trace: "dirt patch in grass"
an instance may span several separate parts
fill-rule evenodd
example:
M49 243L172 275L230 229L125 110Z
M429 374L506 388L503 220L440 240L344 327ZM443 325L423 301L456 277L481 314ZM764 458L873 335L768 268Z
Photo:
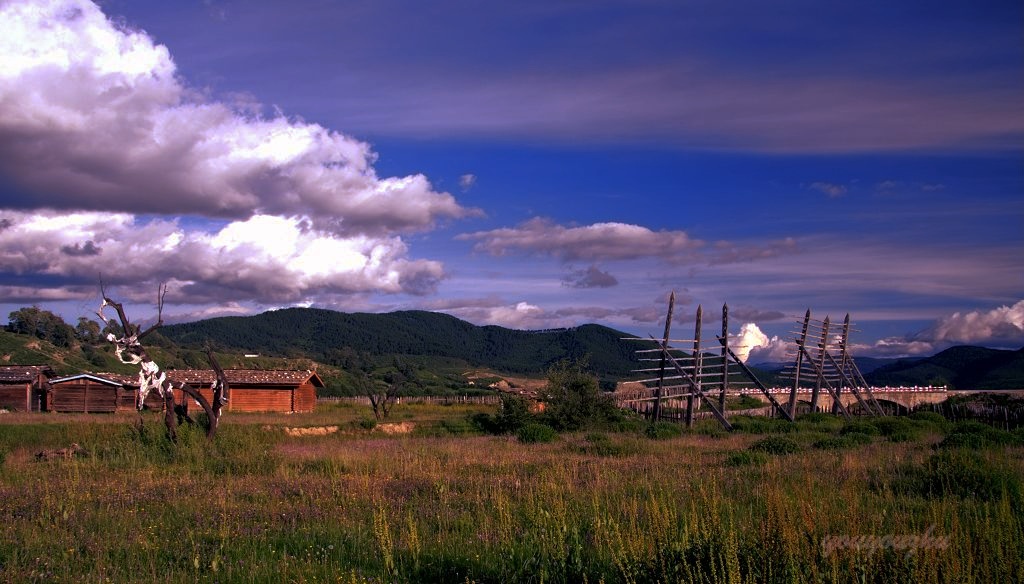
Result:
M415 428L415 423L411 422L402 422L400 423L390 423L380 424L376 426L376 429L381 431L386 434L410 434Z
M323 436L336 433L340 428L337 426L321 426L317 427L285 427L284 430L285 434L292 437L313 436Z

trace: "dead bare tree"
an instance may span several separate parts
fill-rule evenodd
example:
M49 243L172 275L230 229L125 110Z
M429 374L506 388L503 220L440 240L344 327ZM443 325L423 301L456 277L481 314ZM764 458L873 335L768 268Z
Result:
M107 335L107 340L115 344L115 354L122 363L140 365L138 407L142 409L145 399L151 390L156 390L164 402L165 422L169 439L176 442L178 424L182 421L193 422L187 411L187 403L184 399L181 404L176 404L174 392L179 391L190 397L202 407L207 416L206 436L211 439L215 436L218 425L221 407L226 401L227 383L223 371L212 356L212 350L207 349L217 376L213 386L215 407L196 389L184 383L173 383L147 353L141 342L147 336L163 324L162 313L167 286L162 283L158 288L157 302L158 314L156 323L144 331L137 325L131 323L122 305L108 296L101 281L100 286L102 301L100 308L96 313L104 323L111 324L113 320L104 315L103 310L109 306L114 308L120 321L123 336L118 337L112 333Z

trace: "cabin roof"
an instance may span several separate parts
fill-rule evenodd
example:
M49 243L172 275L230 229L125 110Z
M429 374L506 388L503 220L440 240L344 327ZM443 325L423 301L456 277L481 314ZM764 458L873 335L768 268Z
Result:
M78 374L50 380L51 385L58 384L83 379L87 379L101 383L114 386L123 386L127 384L125 380L124 376L115 376L107 374L99 374L81 373Z
M300 385L309 381L316 387L323 387L324 383L316 372L308 370L265 370L243 369L224 369L228 384L251 385ZM166 371L168 378L173 381L195 384L209 384L215 381L216 375L212 369L191 369L187 370L172 370Z
M48 378L53 377L54 373L51 367L44 365L40 366L36 365L29 366L21 365L15 365L13 366L0 366L0 383L7 383L30 382L35 381L39 374L43 374Z

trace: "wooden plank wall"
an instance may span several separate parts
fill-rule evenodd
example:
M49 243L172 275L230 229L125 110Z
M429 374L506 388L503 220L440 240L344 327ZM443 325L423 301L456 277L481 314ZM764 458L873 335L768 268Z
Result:
M230 400L228 404L230 411L247 412L292 412L292 389L268 389L232 388L230 394Z
M315 388L312 384L308 383L295 390L289 387L257 387L233 386L230 390L230 399L225 407L225 411L244 412L312 412L316 401ZM175 401L180 404L184 400L189 400L189 407L190 411L198 406L183 392L175 391ZM207 385L197 388L201 395L212 403L212 390ZM159 402L154 406L150 406L151 398L147 398L146 403L149 407L161 408ZM151 392L150 397L157 393Z
M119 406L126 401L118 394L125 393L120 387L99 383L89 379L79 379L52 386L50 410L61 412L111 413L117 411ZM127 400L130 404L134 398L128 396Z
M294 398L293 411L300 412L313 412L316 404L316 387L310 382L306 382L297 389L294 394Z
M20 383L16 384L6 384L0 385L0 408L10 410L25 411L32 408L30 395L31 387L29 383Z

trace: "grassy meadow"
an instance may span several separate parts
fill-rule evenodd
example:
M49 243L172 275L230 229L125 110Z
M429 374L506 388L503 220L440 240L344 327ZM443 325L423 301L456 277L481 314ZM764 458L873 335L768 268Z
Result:
M933 414L850 423L817 413L792 424L766 419L736 418L737 433L725 434L708 421L689 432L626 418L599 430L560 434L549 442L483 434L478 422L495 408L483 406L398 405L386 425L374 426L369 408L337 403L305 415L226 415L215 442L207 442L198 429L182 428L178 445L167 444L158 416L147 413L141 429L134 425L137 415L6 414L0 417L0 581L334 582L1024 582L1024 450L1020 434L971 423L950 424ZM69 460L36 461L36 451L79 443L88 453ZM318 427L338 426L331 434L291 437L284 427Z

